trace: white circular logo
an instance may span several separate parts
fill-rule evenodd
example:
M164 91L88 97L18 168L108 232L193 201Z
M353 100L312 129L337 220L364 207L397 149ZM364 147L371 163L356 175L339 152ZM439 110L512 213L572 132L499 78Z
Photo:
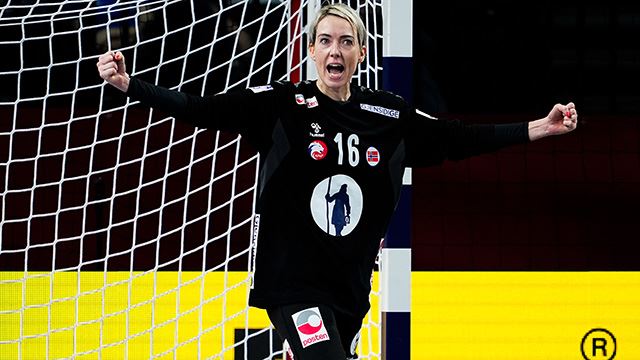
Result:
M310 316L308 320L308 322L311 326L316 327L320 326L321 325L321 321L320 317L314 314L315 315Z
M310 209L314 220L319 227L328 234L334 236L344 236L349 234L357 225L361 217L363 206L363 197L362 192L358 184L350 177L346 175L334 175L320 182L314 189L310 203Z
M374 147L369 147L366 152L366 159L369 165L371 166L375 166L379 163L380 159L380 154L378 150Z

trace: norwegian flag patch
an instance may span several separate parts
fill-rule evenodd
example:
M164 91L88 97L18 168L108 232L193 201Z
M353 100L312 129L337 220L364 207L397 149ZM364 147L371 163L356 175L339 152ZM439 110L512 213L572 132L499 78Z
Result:
M375 166L379 163L380 159L380 152L374 147L369 147L366 152L366 157L367 163L371 166Z

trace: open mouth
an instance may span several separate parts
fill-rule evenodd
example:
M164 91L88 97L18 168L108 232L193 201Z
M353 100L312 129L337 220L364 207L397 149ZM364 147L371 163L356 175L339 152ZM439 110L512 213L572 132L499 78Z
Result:
M345 69L344 65L335 63L333 64L328 64L326 68L327 68L327 71L332 75L338 76L342 74L343 73Z

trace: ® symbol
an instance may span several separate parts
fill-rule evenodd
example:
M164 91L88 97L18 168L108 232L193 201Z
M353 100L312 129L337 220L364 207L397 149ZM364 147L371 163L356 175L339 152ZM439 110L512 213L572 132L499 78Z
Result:
M585 360L611 360L615 358L617 347L616 339L611 332L603 328L595 328L586 333L581 342L581 352Z

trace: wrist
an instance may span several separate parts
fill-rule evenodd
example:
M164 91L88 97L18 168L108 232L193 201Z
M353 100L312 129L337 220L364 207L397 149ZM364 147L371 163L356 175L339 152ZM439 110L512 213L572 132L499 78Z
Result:
M128 91L130 82L130 78L128 74L126 72L123 76L122 82L118 87L120 90L126 94Z
M543 118L541 119L535 120L528 123L528 135L530 141L534 141L549 135L547 125L547 118Z

